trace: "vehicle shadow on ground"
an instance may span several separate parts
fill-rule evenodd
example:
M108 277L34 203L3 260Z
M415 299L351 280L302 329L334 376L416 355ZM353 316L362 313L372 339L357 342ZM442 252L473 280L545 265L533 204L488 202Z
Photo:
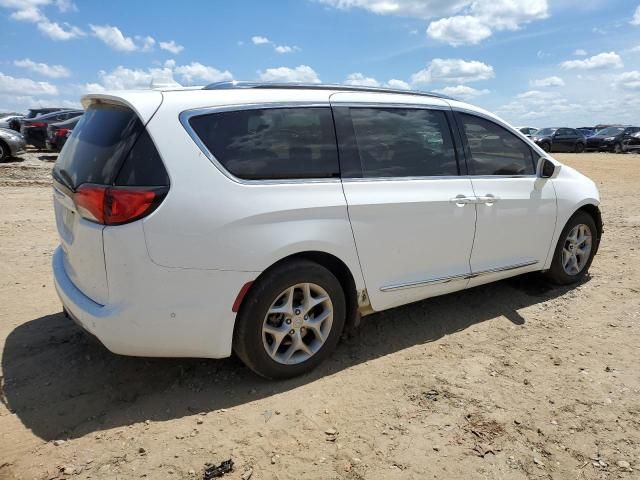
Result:
M13 163L19 163L24 162L24 159L20 157L13 156L9 156L4 160L0 163L6 164Z
M44 155L39 155L38 158L40 161L47 162L54 162L57 160L58 156L57 154L46 154Z
M2 359L2 402L36 435L44 440L75 438L93 432L149 420L160 421L236 406L295 388L358 364L400 351L411 346L428 343L488 320L503 316L517 326L525 323L517 310L564 295L570 288L552 288L538 275L532 274L416 303L366 317L355 335L340 344L332 358L308 375L286 381L274 382L261 379L244 367L238 360L156 359L125 357L112 354L60 313L39 318L20 325L7 338Z

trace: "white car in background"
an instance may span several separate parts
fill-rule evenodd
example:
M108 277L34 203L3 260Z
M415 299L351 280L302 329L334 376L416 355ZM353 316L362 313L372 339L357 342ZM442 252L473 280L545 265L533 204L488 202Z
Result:
M82 98L86 113L69 138L53 169L56 220L61 242L52 259L56 287L67 314L116 353L128 355L223 358L234 352L253 370L268 378L290 377L308 371L332 353L346 323L367 314L529 272L542 271L557 284L578 282L586 275L603 234L598 191L593 181L558 162L517 131L490 113L468 104L426 93L340 86L227 82L195 90L154 90L92 94Z

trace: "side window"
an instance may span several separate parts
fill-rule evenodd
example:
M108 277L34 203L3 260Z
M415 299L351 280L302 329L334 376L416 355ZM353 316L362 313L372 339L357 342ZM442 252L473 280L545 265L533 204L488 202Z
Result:
M460 117L467 139L470 156L470 168L473 175L533 175L535 171L532 151L526 143L502 127L491 121L477 116L461 113Z
M309 108L283 108L244 110L207 114L190 118L189 123L197 135L217 160L231 173L237 177L250 180L283 179L339 178L339 167L332 113L329 107Z
M355 108L338 108L337 116L341 153L344 158L344 169L343 176L368 178L438 176L459 175L455 151L449 126L445 113L437 110L402 108ZM347 127L341 128L346 123Z

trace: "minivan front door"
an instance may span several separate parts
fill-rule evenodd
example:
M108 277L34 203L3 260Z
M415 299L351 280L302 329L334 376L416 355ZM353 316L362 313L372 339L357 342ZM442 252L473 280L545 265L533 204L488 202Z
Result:
M405 107L361 106L367 93L343 93L332 96L340 153L344 192L357 249L371 304L374 310L380 310L465 288L470 274L469 259L473 242L476 215L471 179L459 176L457 154L448 118L450 111L443 101L432 99L430 105ZM405 103L416 101L413 97Z
M512 275L542 269L549 252L556 222L556 194L551 180L537 177L535 165L536 156L529 145L503 127L488 119L460 112L457 119L462 131L462 136L467 138L466 156L477 201L477 218L474 244L470 262L472 274L469 287L498 280Z

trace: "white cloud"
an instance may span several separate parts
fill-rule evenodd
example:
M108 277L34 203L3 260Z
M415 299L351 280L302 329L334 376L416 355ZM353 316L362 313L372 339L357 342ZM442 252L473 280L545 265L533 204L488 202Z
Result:
M632 19L630 22L631 24L636 26L640 25L640 4L636 9Z
M530 83L531 86L536 88L553 87L561 87L566 85L563 79L557 76L551 76L546 78L531 80Z
M267 44L271 43L269 39L265 37L261 36L253 36L251 40L256 45Z
M17 95L58 95L58 89L53 85L47 82L34 81L34 80L27 78L18 78L7 75L5 75L0 71L0 94Z
M156 43L156 41L153 37L149 36L141 37L143 36L136 36L136 39L140 44L138 48L142 51L145 52L152 51Z
M347 85L359 86L374 87L380 87L380 82L374 78L365 76L361 73L351 73L343 83Z
M640 71L631 71L629 72L625 72L621 74L614 77L614 85L620 86L622 88L628 90L640 90Z
M454 17L444 18L430 23L427 29L427 35L433 39L448 43L453 46L458 46L468 44L476 44L492 35L491 29L479 19L473 16L456 16Z
M64 41L81 37L86 34L83 30L75 26L65 23L61 25L57 22L53 22L41 11L42 7L52 4L52 0L1 0L0 6L14 10L10 16L13 20L34 23L43 34L56 41ZM74 4L66 0L54 0L60 11L66 11L70 9L75 8Z
M183 45L179 45L173 40L172 40L168 42L160 42L159 45L161 49L168 51L173 54L176 55L180 54L184 49Z
M396 79L390 79L386 84L387 87L395 89L404 90L408 90L412 87L406 82L402 80Z
M280 45L274 45L274 49L276 52L281 54L288 53L296 52L301 50L298 46Z
M53 78L64 78L70 76L70 71L62 65L49 65L45 63L37 63L28 58L14 61L14 65L21 68L25 68L39 74Z
M411 83L416 84L421 84L441 82L448 83L465 83L490 79L494 77L494 72L493 67L482 62L478 61L468 61L460 59L443 59L437 58L432 60L428 67L412 75L411 79Z
M208 83L224 81L233 79L232 75L228 70L222 71L210 66L208 66L198 62L193 62L187 65L177 66L173 70L175 74L180 76L181 79L184 83L191 84L195 82L204 82Z
M310 67L306 65L301 65L294 68L283 67L266 69L265 71L258 71L259 79L263 81L274 82L288 82L311 83L320 83L320 80L316 72Z
M621 58L616 52L607 52L605 53L601 53L583 60L569 60L561 63L561 68L569 70L591 70L609 68L621 68L624 66Z
M537 20L549 17L548 0L317 0L327 5L341 9L361 8L380 15L395 15L428 19L438 19L428 24L427 33L430 37L453 45L476 44L492 35L493 31L510 30L517 30L524 24Z
M373 13L383 15L395 15L422 18L430 18L435 16L451 14L470 4L472 0L318 0L320 2L335 8L346 10L354 8L364 9Z
M441 89L433 90L437 93L440 93L447 96L459 98L465 100L473 98L490 93L490 91L486 89L479 90L468 86L462 85L456 86L449 86Z
M587 56L587 51L583 49L577 49L572 53L576 56Z
M89 24L90 27L94 35L114 50L131 52L137 50L137 46L132 38L124 36L120 29L114 26L108 25L97 25Z

